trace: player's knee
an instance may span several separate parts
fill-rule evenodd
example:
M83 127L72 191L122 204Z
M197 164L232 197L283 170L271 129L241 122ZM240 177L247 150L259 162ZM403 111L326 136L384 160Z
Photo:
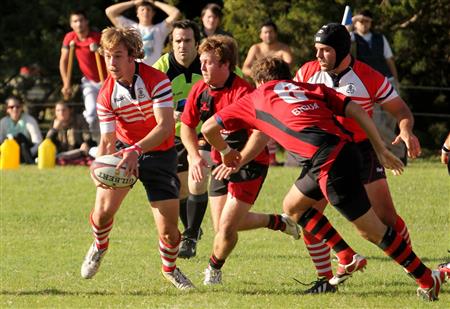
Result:
M237 226L235 226L231 224L220 224L218 233L222 239L223 240L228 242L231 241L235 240L237 237Z

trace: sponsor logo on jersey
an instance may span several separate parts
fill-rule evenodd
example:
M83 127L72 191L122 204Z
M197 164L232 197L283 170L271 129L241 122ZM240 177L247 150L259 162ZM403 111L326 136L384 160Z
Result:
M304 112L305 111L315 110L319 109L319 105L316 103L310 103L312 104L307 104L300 106L299 106L295 108L291 111L293 115L297 116Z
M143 88L138 88L137 90L138 94L138 98L141 99L145 98L145 93Z
M354 84L353 83L349 83L346 88L345 92L350 95L352 95L356 92L356 88Z
M117 97L114 98L114 102L117 103L122 101L126 99L125 98L122 94L121 96Z

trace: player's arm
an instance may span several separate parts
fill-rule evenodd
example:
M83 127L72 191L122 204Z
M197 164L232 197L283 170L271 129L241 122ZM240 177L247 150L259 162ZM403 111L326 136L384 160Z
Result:
M418 139L413 133L414 119L412 114L409 108L405 102L398 96L393 99L387 102L382 105L383 109L393 115L397 120L400 131L399 135L395 139L391 144L397 144L401 142L401 141L405 142L408 152L408 157L415 158L421 154L421 147Z
M118 18L126 10L136 6L137 4L142 2L142 0L137 0L139 1L127 1L114 4L106 8L105 12L108 18L112 23L114 26L119 27L121 26L118 20Z
M216 150L220 152L222 158L222 162L229 167L236 167L239 165L241 158L240 152L230 147L223 138L220 132L223 128L221 124L217 121L215 116L208 119L202 126L201 131L203 135L209 144L213 146Z
M97 151L96 157L97 157L109 154L113 154L115 151L116 136L116 132L114 130L113 132L103 133L101 135L100 140Z
M350 101L345 108L345 116L350 117L356 120L361 127L366 133L375 151L380 162L385 168L392 169L394 172L394 174L401 174L403 170L403 163L393 154L387 149L377 129L375 124L371 118L364 109L361 108L356 102Z
M180 134L182 142L188 152L190 169L190 175L194 181L198 182L202 181L204 177L203 170L206 167L208 167L208 164L199 153L198 144L198 139L196 129L189 126L181 121L181 127Z
M243 64L242 71L246 77L251 77L251 68L253 64L256 59L257 47L256 43L255 45L252 45Z
M179 10L174 6L158 1L153 1L153 4L160 9L169 16L165 19L166 24L171 27L173 23L181 17L181 14Z
M239 168L243 166L251 161L255 158L263 151L267 144L270 138L262 132L257 130L253 130L253 131L244 147L241 151L241 160L238 167L228 167L223 164L218 166L212 173L215 178L219 180L226 179L233 173L239 170Z
M258 156L262 152L266 146L270 138L262 132L258 130L253 130L253 131L244 147L241 151L241 156L242 158L240 164L242 166L248 163Z
M63 46L61 49L61 53L59 63L59 69L61 78L63 85L61 92L66 96L70 97L70 88L67 69L68 65L69 55L69 50L67 47Z

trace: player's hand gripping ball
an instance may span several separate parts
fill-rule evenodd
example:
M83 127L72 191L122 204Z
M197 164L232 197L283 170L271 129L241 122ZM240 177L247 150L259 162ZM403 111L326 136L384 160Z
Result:
M125 176L125 167L123 166L118 170L116 170L116 166L121 160L122 158L111 155L105 155L97 158L93 161L90 167L90 171L92 175L96 180L105 185L112 188L122 188L131 187L137 180L136 175Z

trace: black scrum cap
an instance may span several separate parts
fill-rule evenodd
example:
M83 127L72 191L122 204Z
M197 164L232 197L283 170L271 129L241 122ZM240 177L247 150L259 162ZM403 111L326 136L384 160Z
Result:
M325 25L316 33L315 38L315 42L327 45L331 47L335 50L336 54L336 59L335 68L340 64L347 54L349 54L351 42L350 35L346 28L342 25L337 23L330 23Z

